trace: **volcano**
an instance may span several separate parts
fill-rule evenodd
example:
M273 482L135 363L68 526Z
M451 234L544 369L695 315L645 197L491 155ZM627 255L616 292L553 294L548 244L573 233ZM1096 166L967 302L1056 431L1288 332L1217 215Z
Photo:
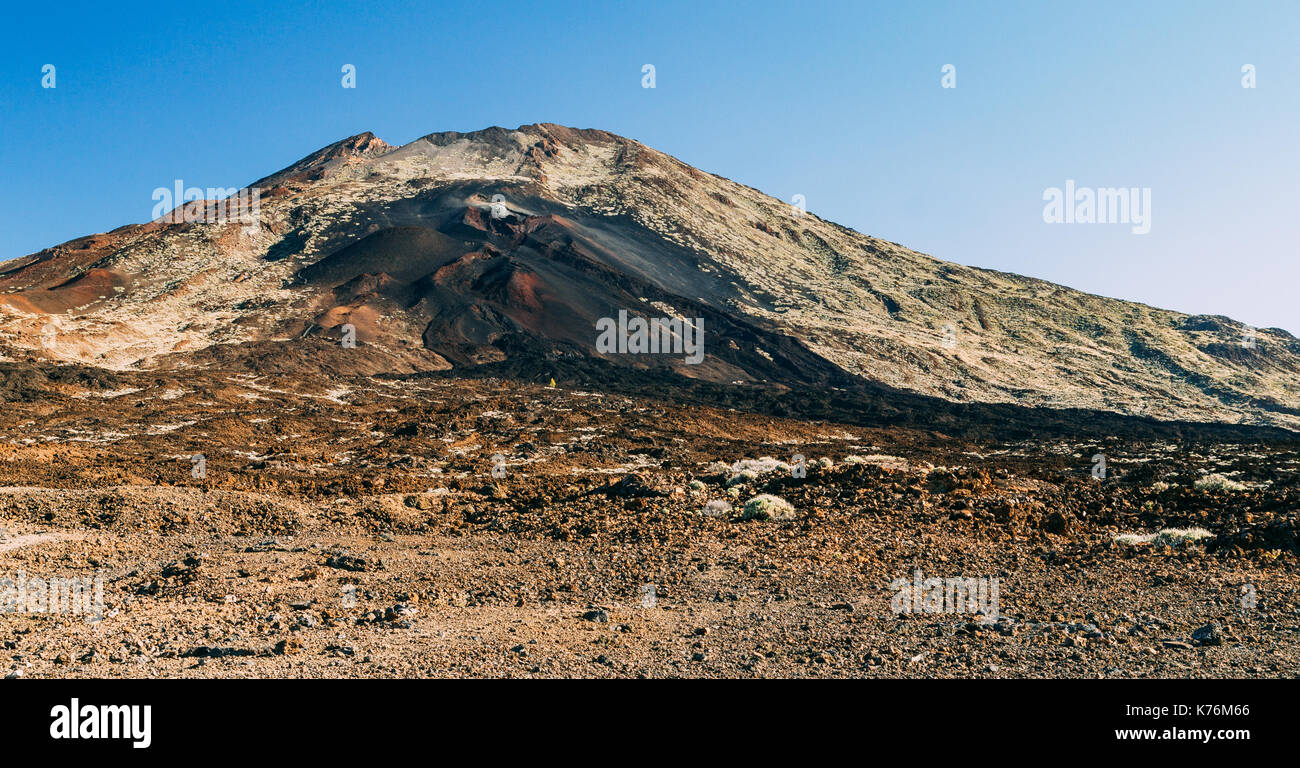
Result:
M839 225L612 133L540 124L463 133L434 133L396 148L367 132L336 143L250 185L261 201L256 223L189 221L175 215L72 241L0 265L0 339L9 358L43 358L119 370L208 365L278 345L339 344L351 333L375 371L470 371L495 364L544 382L566 360L602 361L614 367L718 385L791 391L848 388L868 383L941 401L1104 412L1157 419L1293 427L1300 425L1300 342L1282 329L1250 329L1226 317L1190 315L1088 294L1039 280L942 261ZM621 314L643 320L702 319L702 358L695 364L681 354L623 354L598 344L598 327Z

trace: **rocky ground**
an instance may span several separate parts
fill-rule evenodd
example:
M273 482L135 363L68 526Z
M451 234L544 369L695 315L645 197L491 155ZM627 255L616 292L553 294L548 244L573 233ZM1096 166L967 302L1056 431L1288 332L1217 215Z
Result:
M0 379L0 578L103 578L104 618L12 612L0 614L0 677L638 677L1294 677L1300 671L1296 519L1300 442L1121 435L1008 441L959 439L928 429L781 418L648 396L601 393L560 379L555 387L504 379L264 372L231 368L135 373L6 363ZM894 612L895 582L918 571L925 577L999 579L997 615ZM746 514L746 502L765 493L790 503L767 519ZM1196 540L1140 538L1162 530L1199 528L1207 533ZM1106 479L1092 477L1098 453L1105 457Z

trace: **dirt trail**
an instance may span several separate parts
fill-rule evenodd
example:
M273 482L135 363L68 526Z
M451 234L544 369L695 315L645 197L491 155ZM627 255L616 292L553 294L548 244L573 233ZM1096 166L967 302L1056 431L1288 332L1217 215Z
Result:
M72 534L64 533L40 533L38 534L26 534L13 537L0 537L0 553L8 552L19 549L36 546L44 543L77 537Z

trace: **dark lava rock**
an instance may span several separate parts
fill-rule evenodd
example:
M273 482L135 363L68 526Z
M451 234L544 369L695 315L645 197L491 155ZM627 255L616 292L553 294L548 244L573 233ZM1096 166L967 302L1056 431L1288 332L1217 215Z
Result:
M1049 533L1061 534L1066 533L1071 527L1071 519L1066 515L1058 511L1049 513L1043 521L1042 528Z
M670 495L673 486L667 479L645 472L632 472L616 482L604 487L601 491L607 495L622 497L661 497Z
M337 553L329 556L325 561L325 565L339 569L357 572L362 572L374 569L374 564L364 557L345 554L341 553Z
M1206 548L1208 552L1223 551L1229 554L1240 552L1278 550L1300 554L1300 516L1293 513L1271 520L1255 524L1231 533L1221 534L1210 541Z
M1217 622L1213 622L1201 627L1193 632L1192 639L1196 642L1202 645L1218 646L1223 644L1225 638L1221 627Z

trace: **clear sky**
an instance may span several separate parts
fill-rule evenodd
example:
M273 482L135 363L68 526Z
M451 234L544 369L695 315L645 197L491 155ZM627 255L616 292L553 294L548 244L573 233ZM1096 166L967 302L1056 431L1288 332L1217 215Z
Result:
M1225 314L1256 326L1300 329L1300 2L1153 0L1146 2L772 2L716 3L308 2L101 3L48 9L41 3L10 3L0 33L0 259L14 258L72 238L151 218L154 190L181 179L190 187L241 187L337 139L368 130L397 145L431 132L546 122L611 130L788 201L801 193L811 212L950 261L1040 277L1088 291L1193 313ZM1127 224L1045 224L1043 192L1069 180L1081 187L1151 188L1151 231L1137 236ZM340 87L344 64L356 65L356 89ZM656 66L656 88L642 88L642 65ZM55 64L55 88L42 88L42 66ZM941 88L942 66L956 69L956 88ZM1242 88L1242 66L1255 66L1256 88Z

